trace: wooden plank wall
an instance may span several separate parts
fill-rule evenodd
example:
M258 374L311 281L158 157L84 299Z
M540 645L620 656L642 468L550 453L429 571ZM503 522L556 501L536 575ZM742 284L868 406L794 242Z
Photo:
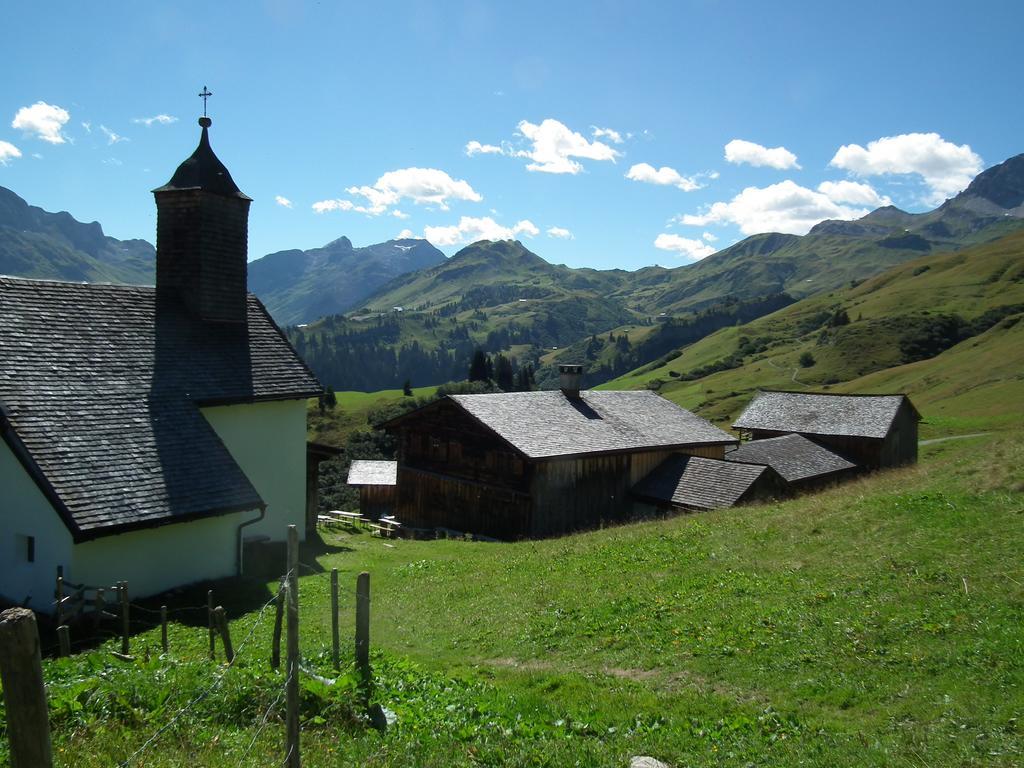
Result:
M381 485L373 486L365 485L360 487L360 514L371 519L378 520L381 516L393 514L395 508L397 491L395 486L385 486Z
M399 466L396 515L405 527L430 529L442 527L509 540L525 537L530 534L531 502L529 495L510 489L409 467Z

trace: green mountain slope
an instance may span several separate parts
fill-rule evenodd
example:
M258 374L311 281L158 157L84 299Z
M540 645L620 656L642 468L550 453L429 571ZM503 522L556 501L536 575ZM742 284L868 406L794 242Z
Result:
M429 268L445 261L445 255L424 240L416 239L393 240L356 249L347 237L342 237L323 247L306 251L294 250L276 252L250 262L248 268L249 289L261 299L277 322L283 324L307 323L327 315L341 313L357 307L370 295L396 276Z
M455 354L447 370L458 376L465 349L481 343L489 352L514 352L542 365L537 378L542 385L554 385L557 362L587 362L589 384L597 384L636 365L647 365L698 336L757 316L778 308L769 297L787 296L797 299L838 290L905 263L994 240L1024 226L1024 154L984 171L966 190L934 211L913 215L890 206L879 209L857 221L823 221L804 237L773 233L752 236L693 265L670 269L651 267L636 271L575 269L549 263L516 242L473 244L439 265L397 277L366 300L363 316L402 307L403 320L389 324L392 339L373 348L351 346L351 333L359 326L346 328L348 351L334 356L348 365L352 354L366 361L376 354L395 357L416 342L422 350L447 349ZM448 317L450 339L439 339L422 325L437 311ZM416 383L442 383L442 364L433 364L416 372ZM356 385L339 361L337 386L348 389ZM328 368L321 361L335 353L321 348L312 364L326 375ZM400 387L404 373L378 382L381 387ZM851 331L839 341L844 350L858 345ZM898 359L889 353L870 365L893 364ZM487 313L486 323L466 315L469 309ZM566 315L588 317L585 323L562 322ZM722 361L715 359L704 362L704 374ZM565 333L581 330L585 333L572 339ZM620 325L600 325L618 317ZM452 344L455 338L463 339L463 348ZM329 348L332 335L322 336ZM393 366L385 359L382 370Z
M1020 420L1024 398L1024 341L1018 321L1024 312L1024 232L1018 232L996 241L959 252L921 258L890 270L860 284L809 298L744 325L723 329L681 350L676 357L661 364L643 367L604 385L610 388L654 387L674 401L721 419L731 419L757 389L833 388L838 391L904 390L929 402L943 401L951 416L969 399L972 415L996 417L999 409Z
M419 387L465 377L473 351L479 346L493 352L504 351L516 358L516 364L535 364L543 351L637 319L623 304L603 296L605 273L550 265L516 241L483 242L471 245L437 267L399 278L367 302L368 308L348 316L334 315L302 328L289 328L289 338L322 380L340 390L373 390L400 387L407 378Z
M84 224L65 212L50 213L29 204L9 189L0 186L0 274L55 280L153 284L155 271L155 251L152 245L142 240L119 240L105 235L99 223Z

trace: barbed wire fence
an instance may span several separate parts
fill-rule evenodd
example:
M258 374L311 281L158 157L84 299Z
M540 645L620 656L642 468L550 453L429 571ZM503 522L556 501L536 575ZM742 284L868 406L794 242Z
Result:
M233 648L223 606L213 606L212 591L208 592L207 605L150 608L128 600L127 583L121 581L110 590L117 595L118 613L107 612L106 589L66 583L58 573L55 603L61 656L121 636L121 652L111 651L113 655L129 662L131 614L136 613L135 626L160 627L163 653L168 653L168 623L171 617L192 614L199 625L205 611L208 627L211 659L215 658L216 637L221 635L226 663L217 669L212 680L151 733L147 739L117 765L122 768L136 765L179 722L222 687L240 659L248 659L255 651L254 638L274 607L274 624L270 664L275 671L279 670L282 625L286 625L285 675L274 698L255 721L255 731L238 764L242 766L284 702L285 746L280 764L289 768L301 768L299 677L304 674L332 686L336 681L322 677L301 662L298 633L300 572L330 580L331 616L331 658L334 671L340 671L339 605L338 570L322 571L299 561L297 528L288 526L287 566L276 593L260 607L241 642ZM40 648L34 614L26 609L11 609L0 614L0 671L6 703L8 739L11 745L12 766L52 768L46 689L42 677ZM355 658L360 703L371 723L378 722L368 705L372 673L369 662L369 574L364 572L357 576ZM26 638L30 622L34 643L12 642L5 628L11 621ZM69 626L81 627L92 624L92 634L76 635L73 646L69 636ZM29 762L19 762L19 746L29 744ZM120 619L120 632L102 626L105 619ZM18 673L16 669L39 670L35 677ZM155 618L140 622L138 614ZM34 701L35 708L23 704Z

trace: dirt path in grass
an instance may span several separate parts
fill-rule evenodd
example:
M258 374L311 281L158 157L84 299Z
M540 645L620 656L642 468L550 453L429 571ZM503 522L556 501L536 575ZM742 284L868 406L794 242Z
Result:
M736 687L719 680L713 680L689 670L655 668L651 669L623 668L604 665L595 668L576 665L559 665L547 660L533 659L496 658L481 661L481 665L526 671L553 672L572 672L584 674L600 674L616 678L655 685L659 690L668 691L677 690L681 688L692 688L704 693L709 692L738 701L753 702L768 702L768 697L753 691Z
M982 433L973 433L961 435L956 435L930 439L919 441L919 446L923 446L954 440L965 439L990 435L990 432L984 432Z

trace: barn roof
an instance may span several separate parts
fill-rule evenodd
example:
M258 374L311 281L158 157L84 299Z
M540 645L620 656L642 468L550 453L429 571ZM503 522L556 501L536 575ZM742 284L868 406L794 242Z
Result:
M529 458L543 458L594 453L608 453L680 446L736 443L735 438L705 420L650 391L583 391L576 400L557 390L469 395L451 395L449 399Z
M726 461L769 465L788 483L854 469L856 465L833 452L798 434L790 434L773 438L754 440L743 444L738 448L725 454Z
M0 433L78 540L138 528L265 506L261 498L200 410L200 406L302 398L317 394L321 387L255 297L249 295L245 324L203 323L192 319L175 304L158 301L153 287L82 284L0 277Z
M864 395L771 391L763 391L758 394L733 425L735 428L872 438L885 438L900 407L908 398L903 394L880 395Z
M351 463L347 480L347 485L397 486L397 461L369 460L356 460Z
M707 509L725 508L735 505L760 478L771 471L767 466L738 463L686 455L672 455L632 488L633 495L664 503L688 508Z

